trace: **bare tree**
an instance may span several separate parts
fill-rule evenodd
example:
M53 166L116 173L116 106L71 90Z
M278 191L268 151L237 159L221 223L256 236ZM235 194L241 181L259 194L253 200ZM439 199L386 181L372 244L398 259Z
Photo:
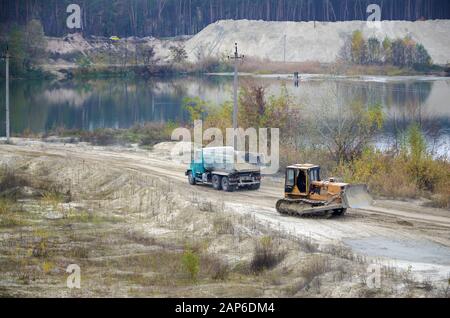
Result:
M183 43L179 43L179 44L175 46L175 45L170 47L171 57L173 62L176 63L180 64L184 62L188 57L188 56Z
M380 105L375 105L366 107L361 99L355 99L351 102L347 104L347 100L339 91L338 83L335 83L333 88L327 92L313 114L314 122L313 126L316 133L316 143L324 145L334 159L338 162L350 161L360 155L364 149L372 140L383 124L383 113Z
M152 65L156 63L157 59L155 58L156 54L154 47L155 46L150 45L150 46L143 44L137 44L136 47L136 52L137 60L141 59L144 65Z

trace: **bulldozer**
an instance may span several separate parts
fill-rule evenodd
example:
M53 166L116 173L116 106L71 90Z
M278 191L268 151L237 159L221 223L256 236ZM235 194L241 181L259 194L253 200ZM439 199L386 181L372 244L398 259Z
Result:
M370 206L373 201L367 189L367 185L351 185L347 183L338 182L333 178L323 181L320 176L320 166L311 164L297 164L286 167L285 186L285 198L280 200L276 204L276 209L280 214L307 218L330 218L344 215L348 208L362 208Z

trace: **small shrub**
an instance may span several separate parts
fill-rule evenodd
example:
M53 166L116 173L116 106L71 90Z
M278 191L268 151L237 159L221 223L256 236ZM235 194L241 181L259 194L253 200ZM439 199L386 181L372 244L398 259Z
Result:
M194 252L190 250L187 250L183 253L182 258L182 264L184 269L188 274L190 278L192 281L196 281L197 279L200 268L200 259L198 255Z
M12 202L10 200L6 199L4 199L0 198L0 215L3 215L11 211L12 207Z
M134 125L129 131L136 136L138 141L141 146L152 146L158 143L169 140L171 135L172 131L175 127L172 123L163 124L157 123L147 123L143 124Z
M355 259L355 255L352 249L348 247L339 245L331 245L329 246L328 246L326 251L330 254L336 256L340 258L349 260L354 261Z
M233 234L234 234L234 227L232 222L229 218L219 217L215 219L214 220L214 224L213 224L215 232L220 235Z
M42 265L42 270L44 273L45 274L49 273L54 267L54 264L52 262L48 261L44 261L44 263Z
M93 145L106 146L116 144L117 142L116 136L114 130L110 129L98 129L93 132L87 132L83 133L81 137L81 141L89 142L93 144Z
M431 197L433 206L445 208L450 207L450 164L447 158L441 158L435 159L427 151L425 141L419 126L414 124L408 130L407 135L407 141L400 150L398 154L388 154L368 148L361 155L361 156L346 164L342 164L337 170L336 174L343 176L346 182L353 183L363 183L367 184L373 193L395 198L401 197L405 198L415 198L421 196Z
M230 273L230 269L228 265L229 264L224 263L217 259L216 259L211 262L211 264L209 270L212 279L217 280L221 280L223 281L227 279Z
M87 259L89 256L89 249L83 246L76 246L71 250L70 255L75 258L82 259Z
M318 249L318 244L314 243L311 239L310 237L305 237L301 238L297 238L296 240L297 242L305 252L312 253L317 251Z
M253 272L258 273L264 270L273 268L281 262L284 258L286 254L285 252L278 251L273 242L271 237L263 237L255 246L254 256L251 262L250 267Z
M17 174L17 171L6 168L2 168L4 169L0 169L0 193L4 191L18 187L22 187L30 185L29 184L29 182L21 176Z
M449 298L450 296L450 275L447 280L447 284L440 289L440 297Z
M212 202L210 201L206 201L204 202L199 202L198 205L199 210L203 212L214 212L214 206Z
M445 185L445 184L438 185L438 189L437 189L435 194L432 198L431 206L439 208L450 209L450 182L446 182L449 184Z
M304 277L307 281L311 281L316 277L321 275L329 270L329 260L327 257L320 255L312 255L312 257L310 257L302 264L301 273L302 277Z
M37 241L34 245L32 251L32 256L35 257L40 258L44 258L48 256L49 255L49 251L48 247L49 245L48 238L48 234L46 231L42 230L38 230L35 232L36 238L37 236Z
M63 195L55 191L47 191L49 192L45 192L42 197L42 201L46 204L50 205L55 209L56 209L58 205L64 202L64 198Z
M48 243L46 239L42 238L34 245L34 246L32 250L32 256L35 257L40 258L44 258L48 256Z

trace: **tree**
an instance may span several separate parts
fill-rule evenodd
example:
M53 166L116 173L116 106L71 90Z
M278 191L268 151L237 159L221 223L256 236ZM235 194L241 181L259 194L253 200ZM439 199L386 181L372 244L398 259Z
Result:
M79 66L84 69L90 68L92 66L92 62L89 58L89 57L83 55L79 58L78 58L76 62L78 66Z
M325 147L333 159L339 163L351 161L359 156L373 139L376 134L381 128L384 122L384 115L381 105L375 105L367 106L359 99L355 99L349 104L338 95L337 85L323 96L322 102L313 114L315 117L313 130L316 134L316 143Z
M175 63L180 64L186 61L188 57L188 56L183 44L181 43L180 43L176 46L172 46L168 49L170 49L172 61Z
M382 61L386 64L392 64L392 42L389 37L385 37L385 38L382 43Z
M21 75L26 69L26 63L24 62L27 58L27 53L24 47L24 34L22 30L19 26L15 25L10 32L9 37L9 41L7 41L9 48L9 52L11 57L10 62L10 69L12 75Z
M47 44L43 27L39 20L34 19L29 21L25 27L24 32L24 38L25 48L27 52L28 57L33 60L41 58L45 56L45 52Z
M147 65L151 65L155 63L157 61L155 58L156 53L154 47L155 46L149 46L140 43L136 45L136 54L138 58L141 57L143 64Z
M169 37L188 34L195 34L208 25L219 20L230 19L241 19L279 21L340 21L367 20L366 8L369 3L377 3L383 7L383 19L413 21L423 17L427 19L450 19L450 2L435 0L376 0L372 2L360 0L215 0L78 0L83 12L83 35L96 35L103 36L116 34L121 37L150 35L158 37ZM72 2L68 0L57 0L45 1L31 0L9 1L0 1L0 22L25 24L35 17L42 21L46 34L53 36L62 36L67 30L64 26L65 7Z
M407 36L403 39L404 57L404 65L408 66L412 66L413 65L415 60L416 42L413 40L408 36Z
M367 46L365 40L361 31L359 30L353 32L352 39L351 43L352 43L351 47L352 57L352 62L358 64L365 64L366 60L367 50Z
M432 59L423 45L415 42L411 37L407 36L402 39L396 39L393 41L387 37L380 43L378 39L374 37L369 38L367 42L364 40L362 32L358 30L353 33L350 41L346 41L341 49L339 57L347 61L357 64L391 64L400 67L420 67L432 65Z
M428 66L432 64L432 60L428 52L422 44L416 44L415 64L421 66Z
M392 61L393 65L397 66L402 67L406 65L405 60L405 49L403 40L399 39L392 41Z
M240 92L239 97L239 121L240 125L244 128L253 127L259 127L261 123L260 122L266 110L265 87L261 86L249 85L243 85Z
M183 99L183 107L189 114L190 118L193 122L197 120L203 120L208 113L208 109L209 107L207 103L199 97L189 98L188 97Z
M352 38L350 37L346 37L344 44L340 50L338 58L346 62L352 62Z
M256 128L269 127L279 128L283 135L289 135L292 133L291 124L296 125L298 124L298 114L295 110L294 100L290 95L285 84L282 84L281 91L278 96L270 96L266 99L266 92L265 87L256 85L242 85L239 97L239 125L243 128L247 128L252 127Z
M377 64L381 62L381 48L380 43L378 39L374 37L372 37L368 39L367 58L367 62L370 64Z

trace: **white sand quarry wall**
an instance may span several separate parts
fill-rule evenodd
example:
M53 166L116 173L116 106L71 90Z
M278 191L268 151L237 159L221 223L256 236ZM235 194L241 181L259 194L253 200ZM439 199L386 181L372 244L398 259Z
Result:
M199 53L205 56L225 56L231 54L235 42L238 42L241 52L249 56L269 59L275 61L284 61L284 39L286 35L286 60L293 62L316 61L327 63L335 60L347 36L352 34L356 30L361 30L366 37L375 36L382 41L386 35L391 38L401 38L409 34L416 41L422 43L428 51L435 63L440 64L450 63L450 20L439 20L410 22L406 21L382 21L379 29L369 28L365 21L332 22L325 23L315 22L275 22L240 20L223 20L210 25L186 42L186 48L189 54L189 59L194 62L198 60Z

